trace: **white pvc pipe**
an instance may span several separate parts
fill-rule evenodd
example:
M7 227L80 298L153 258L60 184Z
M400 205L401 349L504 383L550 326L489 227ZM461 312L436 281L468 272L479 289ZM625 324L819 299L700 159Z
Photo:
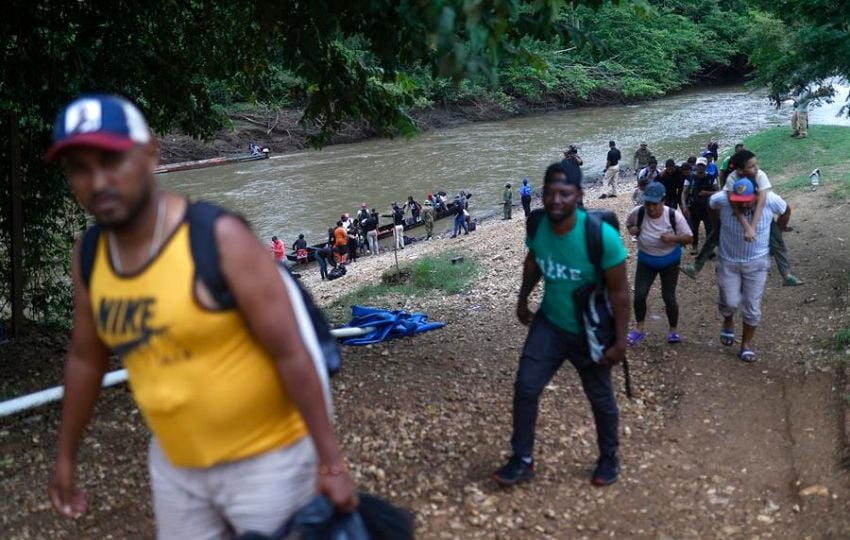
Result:
M1 402L0 403L0 418L62 399L64 392L64 386L58 386ZM332 329L331 334L336 338L356 337L367 334L375 330L374 326L364 328L350 328ZM127 372L124 368L105 374L103 380L102 387L113 386L127 381Z

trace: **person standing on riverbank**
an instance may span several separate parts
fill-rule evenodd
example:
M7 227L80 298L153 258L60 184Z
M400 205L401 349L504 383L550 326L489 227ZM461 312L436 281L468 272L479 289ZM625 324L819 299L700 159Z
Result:
M650 158L653 156L647 146L647 142L641 141L637 150L635 151L633 159L633 167L636 176L643 168L648 166Z
M459 233L462 228L465 235L469 235L469 229L467 223L468 212L467 211L467 199L464 191L460 191L459 195L454 201L454 212L455 214L453 226L453 233L451 238L455 238Z
M622 158L620 150L616 148L616 143L612 139L609 143L609 150L606 156L606 165L603 178L603 186L608 185L610 189L609 197L617 197L617 186L619 178L619 162Z
M160 150L138 108L118 96L94 95L78 98L61 111L54 128L54 142L46 158L62 162L73 194L98 225L89 229L73 251L74 323L65 368L65 389L57 452L48 487L50 502L63 517L77 517L86 510L86 496L75 484L78 451L94 409L111 356L119 356L128 372L131 391L152 434L148 460L158 538L225 538L251 531L270 535L317 492L327 495L340 512L350 512L357 506L357 494L332 428L320 372L302 337L301 326L310 322L297 314L296 305L268 252L241 218L213 205L188 202L183 196L159 190L154 174Z
M285 256L285 244L283 241L279 240L277 236L273 236L269 249L270 249L276 262L279 262L283 260Z
M790 218L790 208L783 199L771 191L766 191L764 212L756 214L757 197L755 186L749 178L736 179L730 192L721 191L710 198L710 207L719 210L722 230L719 240L719 259L716 271L719 290L719 311L723 319L720 335L721 343L725 346L733 346L735 339L734 316L740 307L743 318L743 328L739 358L746 362L753 362L757 359L752 347L752 341L761 318L761 304L770 265L770 239L774 213L779 217L777 226L786 229ZM750 233L738 218L742 214L751 225L754 236L750 238Z
M433 235L433 230L435 218L435 211L431 199L426 199L424 203L423 202L422 218L425 228L426 236L426 240L432 239Z
M522 324L531 325L522 353L514 385L512 455L506 464L494 473L494 480L501 485L512 485L533 478L535 473L533 450L540 395L565 360L569 360L577 370L595 419L600 456L591 478L593 484L601 486L615 482L619 476L618 445L618 410L611 382L611 366L624 360L629 316L629 290L625 263L627 255L618 230L595 217L592 224L587 212L577 207L582 194L582 177L580 168L557 163L549 166L544 177L543 198L544 212L534 229L530 218L526 239L528 253L525 259L516 315ZM575 290L604 281L613 308L616 329L615 343L605 351L603 362L598 364L591 359L586 336L577 316L573 297ZM588 254L587 229L591 226L600 227L603 276L598 276ZM542 277L544 281L544 296L539 310L534 315L529 308L527 299Z
M372 209L370 214L363 222L363 227L365 231L367 243L367 248L370 253L377 256L379 252L378 236L379 218L378 213L376 209Z
M396 202L392 202L392 215L394 227L393 229L394 239L394 245L395 249L404 249L404 210Z
M527 178L523 178L522 182L522 186L520 188L521 203L523 208L524 215L527 219L531 211L532 188Z
M294 241L293 246L293 250L295 253L297 262L303 265L306 265L308 261L308 246L304 236L304 234L300 234L298 238Z
M337 222L336 227L333 232L334 238L335 253L337 264L346 264L346 257L348 242L348 234L341 220Z
M682 245L691 243L693 239L690 229L682 213L665 204L666 188L662 182L654 182L647 187L644 194L644 206L634 208L626 220L626 227L630 234L638 238L638 254L634 282L634 308L636 327L628 335L629 346L635 347L646 337L645 322L647 308L646 301L656 276L660 276L662 297L665 307L669 327L667 343L676 345L682 341L677 329L679 312L676 294L682 250Z
M512 219L512 194L511 183L505 184L505 189L503 193L503 220L508 220Z

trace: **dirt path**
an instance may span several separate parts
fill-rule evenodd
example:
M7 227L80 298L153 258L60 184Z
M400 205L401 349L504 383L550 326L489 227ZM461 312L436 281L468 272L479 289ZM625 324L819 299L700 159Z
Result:
M512 382L526 330L514 320L513 309L523 251L521 221L489 223L471 236L417 245L405 251L406 259L439 249L458 249L482 261L482 275L466 294L443 298L397 298L390 307L423 310L449 325L441 330L373 347L346 350L345 368L334 384L339 431L360 485L417 512L420 538L850 538L850 478L839 466L842 436L841 391L836 391L830 345L838 323L839 294L847 291L848 251L836 248L835 236L850 241L850 229L843 220L847 207L830 202L824 192L790 195L797 231L786 238L796 271L809 282L804 288L782 288L775 273L769 280L763 325L756 339L759 362L746 366L717 341L716 288L710 265L695 283L683 277L680 284L682 346L662 344L665 326L659 292L651 292L647 342L629 355L639 398L630 401L620 394L623 474L619 483L602 490L587 483L595 457L595 436L589 410L570 368L561 371L544 394L538 432L538 479L510 490L496 490L489 476L508 453ZM92 512L73 523L61 521L50 512L43 492L54 443L58 407L0 423L0 492L0 521L6 538L132 538L153 536L144 457L147 434L124 388L105 390L82 456L81 483L90 491ZM306 280L325 302L363 281L376 280L388 259L364 259L334 288ZM604 203L624 215L629 204L622 198Z

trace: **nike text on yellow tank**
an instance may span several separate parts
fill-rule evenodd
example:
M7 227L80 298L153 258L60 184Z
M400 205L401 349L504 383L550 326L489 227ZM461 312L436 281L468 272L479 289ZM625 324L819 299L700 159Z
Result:
M117 275L108 260L105 235L101 235L89 288L94 317L100 338L113 352L121 357L128 371L131 389L148 425L158 439L169 460L176 466L201 467L241 459L294 443L307 434L304 422L280 381L273 361L249 332L239 310L212 311L199 306L194 294L195 268L191 252L187 223L182 223L158 254L140 273L129 276Z

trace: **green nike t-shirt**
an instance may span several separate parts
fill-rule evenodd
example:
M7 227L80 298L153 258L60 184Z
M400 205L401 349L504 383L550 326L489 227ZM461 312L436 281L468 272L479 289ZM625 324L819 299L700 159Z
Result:
M558 235L553 231L547 215L543 217L533 238L526 237L526 245L533 254L544 278L544 296L541 308L543 312L552 323L570 333L580 333L582 327L577 318L573 300L573 291L583 286L597 281L596 272L589 258L586 242L586 232L587 212L577 209L577 219L575 227L568 234ZM600 267L605 271L625 262L627 254L618 231L608 223L602 222L603 253Z

